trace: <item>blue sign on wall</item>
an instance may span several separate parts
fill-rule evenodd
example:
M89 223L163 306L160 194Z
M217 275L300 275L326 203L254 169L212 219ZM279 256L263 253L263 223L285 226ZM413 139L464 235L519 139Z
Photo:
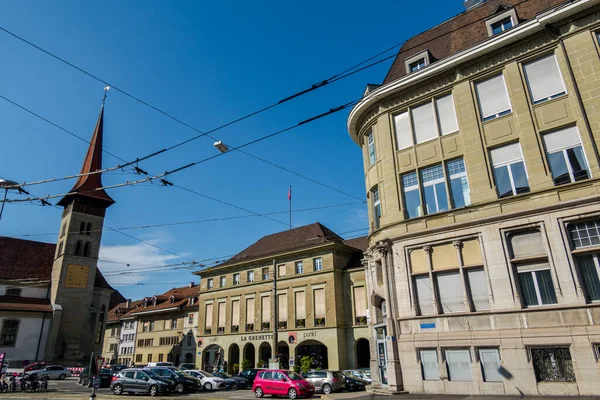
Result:
M436 327L436 324L434 323L421 323L420 325L421 329L431 329Z

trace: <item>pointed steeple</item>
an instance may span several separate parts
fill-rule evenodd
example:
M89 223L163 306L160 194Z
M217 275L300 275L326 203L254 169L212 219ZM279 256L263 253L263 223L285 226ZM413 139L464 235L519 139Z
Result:
M88 199L99 205L107 208L115 202L104 189L95 190L102 187L101 174L92 174L90 175L84 175L79 177L73 187L69 192L78 194L70 194L61 199L57 204L66 207L77 198ZM83 164L81 169L80 174L88 174L102 169L103 122L104 110L104 103L101 108L97 123Z

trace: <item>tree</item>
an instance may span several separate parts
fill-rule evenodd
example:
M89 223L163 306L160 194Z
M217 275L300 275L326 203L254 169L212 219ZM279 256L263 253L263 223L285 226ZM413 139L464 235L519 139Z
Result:
M302 374L307 374L310 369L313 362L312 357L308 356L303 356L300 361L300 369Z
M234 363L232 367L233 374L235 374L239 373L239 371L240 367L238 363Z
M248 370L252 368L252 366L251 362L247 359L243 359L241 367L243 371Z

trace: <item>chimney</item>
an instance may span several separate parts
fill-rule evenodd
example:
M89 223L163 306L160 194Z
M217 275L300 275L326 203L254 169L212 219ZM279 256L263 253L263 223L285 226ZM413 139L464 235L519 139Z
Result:
M131 299L127 299L126 304L126 308L129 308L127 309L131 308Z
M485 3L486 0L464 0L463 3L464 6L466 10L469 10L484 3Z
M189 287L191 288L195 286L195 283L194 282L190 282Z

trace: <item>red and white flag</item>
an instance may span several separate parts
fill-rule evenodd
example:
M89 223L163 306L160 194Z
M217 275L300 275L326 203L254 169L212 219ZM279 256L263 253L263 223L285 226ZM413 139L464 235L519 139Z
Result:
M288 200L291 201L292 192L292 188L290 185L288 192Z

